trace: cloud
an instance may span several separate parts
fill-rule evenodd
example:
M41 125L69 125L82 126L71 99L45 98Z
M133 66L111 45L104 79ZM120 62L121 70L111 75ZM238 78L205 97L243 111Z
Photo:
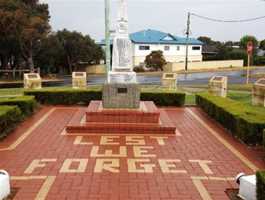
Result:
M228 20L231 19L244 19L264 15L265 6L265 2L260 0L128 0L129 12L129 27L131 32L151 28L179 35L183 35L183 31L186 27L187 12L191 11L201 15ZM49 4L51 16L51 23L54 30L65 28L72 30L76 30L85 34L89 34L98 41L104 37L104 0L41 0ZM208 35L214 39L223 40L239 40L242 35L249 34L256 35L259 39L264 39L265 26L264 25L265 20L248 23L231 24L215 23L192 17L191 22L191 27L194 37L202 35ZM111 18L112 26L114 29L117 13L118 0L111 0Z

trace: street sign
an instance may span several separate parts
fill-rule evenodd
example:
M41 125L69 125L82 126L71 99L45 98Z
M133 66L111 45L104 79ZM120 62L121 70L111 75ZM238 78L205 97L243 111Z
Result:
M247 51L248 55L251 55L253 52L253 42L251 41L250 40L247 44Z

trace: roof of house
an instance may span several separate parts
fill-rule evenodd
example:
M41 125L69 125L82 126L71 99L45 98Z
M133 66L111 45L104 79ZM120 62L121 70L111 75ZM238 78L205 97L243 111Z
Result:
M147 29L149 30L145 30L137 32L130 34L130 39L131 39L133 43L144 44L186 44L186 38L182 37L175 36L169 33L167 33L155 30ZM204 44L200 41L194 38L190 38L188 41L188 44L195 45L202 45ZM104 45L105 45L105 41L103 40L97 44Z
M147 29L149 30L145 30L130 34L130 36L131 40L135 43L143 43L154 44L152 43L158 44L156 43L163 44L186 44L186 38L175 36L169 33L167 33L155 30ZM190 38L188 42L189 42L189 44L201 45L204 44L200 41L196 39L192 38Z

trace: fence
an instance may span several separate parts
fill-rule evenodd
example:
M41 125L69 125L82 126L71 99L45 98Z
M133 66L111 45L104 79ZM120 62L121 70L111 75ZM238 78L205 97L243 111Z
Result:
M23 78L24 73L29 73L32 71L29 69L10 69L6 70L0 70L0 75L2 75L3 73L4 77L10 78L10 75L13 79L17 79L16 78L17 73L19 78ZM33 70L35 71L33 72L40 73L40 68L37 68Z

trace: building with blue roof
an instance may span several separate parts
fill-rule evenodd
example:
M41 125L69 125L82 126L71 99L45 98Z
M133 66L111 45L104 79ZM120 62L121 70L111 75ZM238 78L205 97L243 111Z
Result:
M176 36L172 34L159 31L155 30L148 29L130 34L130 38L133 44L133 60L135 66L140 65L145 61L146 56L150 54L153 51L159 51L157 50L163 51L163 54L167 62L184 62L186 53L186 38ZM191 38L188 40L189 48L189 62L198 62L202 61L202 47L203 43L197 39ZM103 39L99 44L103 46L106 44Z

